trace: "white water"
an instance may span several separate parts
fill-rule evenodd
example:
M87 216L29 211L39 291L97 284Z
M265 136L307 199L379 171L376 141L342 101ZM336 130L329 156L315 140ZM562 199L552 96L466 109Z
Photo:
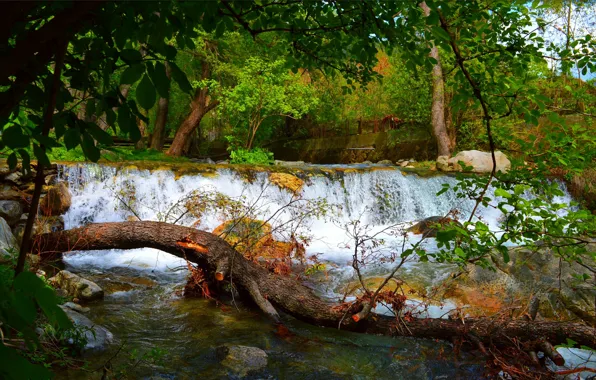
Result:
M353 172L338 172L328 175L312 175L307 177L301 195L304 200L324 200L336 210L331 215L306 218L299 228L290 223L291 227L296 227L295 235L310 234L311 239L306 248L307 256L317 254L320 260L328 261L334 269L334 283L346 281L353 276L350 265L354 248L344 226L357 219L370 228L369 234L397 224L402 230L413 222L430 216L445 215L452 209L459 209L459 220L467 219L474 205L473 201L459 199L452 191L436 196L444 183L455 185L456 179L446 176L424 178L411 174L406 175L399 170L373 170ZM276 226L286 223L306 208L304 202L278 213L292 198L292 194L270 183L268 173L260 172L249 182L240 174L229 169L220 169L216 175L185 175L178 178L170 171L131 170L90 164L59 167L59 178L68 182L72 196L72 206L64 216L66 229L78 227L88 223L124 221L134 216L132 210L142 220L163 220L174 204L193 190L214 190L252 206L255 218L270 221L277 239L282 240L289 238L289 232L275 231ZM85 253L69 256L69 263L74 266L82 264L108 268L127 265L133 268L163 271L182 265L181 259L155 250L144 249L129 252L125 255ZM180 219L179 224L211 231L227 219L220 213L212 211L203 216L200 221L187 215ZM497 230L502 213L497 209L480 207L476 214L492 228ZM402 250L403 236L384 234L386 248L378 254L385 257ZM427 279L433 282L445 275L444 271L434 270L426 272ZM406 245L419 241L420 236L408 234ZM429 250L434 249L434 239L426 239L423 246ZM426 269L411 262L408 268L422 272ZM172 212L167 219L170 223L179 217L180 213ZM568 195L555 202L570 202ZM132 207L127 207L119 198L124 199ZM368 268L369 273L383 269ZM488 196L496 198L490 189Z

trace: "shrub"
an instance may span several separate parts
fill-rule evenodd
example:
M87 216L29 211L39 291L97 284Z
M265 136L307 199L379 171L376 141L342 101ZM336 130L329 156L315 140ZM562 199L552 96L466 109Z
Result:
M273 163L273 153L261 148L257 148L250 150L240 148L235 150L231 151L230 156L230 163L235 164L250 164L265 165L269 165Z

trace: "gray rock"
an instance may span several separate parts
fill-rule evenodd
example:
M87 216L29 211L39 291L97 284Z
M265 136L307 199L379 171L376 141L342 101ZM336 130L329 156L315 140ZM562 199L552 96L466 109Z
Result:
M229 164L229 161L225 160L219 160L221 161L217 161L216 164L219 164L224 165Z
M190 159L191 162L205 164L215 164L215 162L210 158L204 158L198 159L200 158L194 158Z
M373 163L371 161L367 160L363 162L360 164L372 165Z
M408 166L409 162L410 161L403 161L400 163L400 167L404 167Z
M49 282L55 286L67 291L70 296L77 298L83 301L90 301L103 298L104 294L103 290L96 284L66 270L62 270L53 277L49 279Z
M20 183L21 177L22 177L22 173L20 171L16 171L9 174L4 177L4 180L13 182L14 183Z
M77 312L84 313L89 312L90 310L90 308L82 306L73 302L67 302L62 306L64 306L68 308Z
M93 323L90 319L76 311L73 310L63 305L59 305L76 327L82 328L87 342L82 351L104 351L108 345L112 343L114 339L112 333L104 327ZM69 343L73 344L73 342L71 337Z
M439 156L437 160L437 169L444 171L462 171L463 169L459 162L461 161L465 166L473 168L470 171L477 173L490 173L493 167L492 156L490 152L484 152L476 150L471 150L469 151L461 151L454 158L449 158L446 156ZM506 172L510 169L511 163L507 157L500 151L495 151L495 157L497 166L496 171Z
M279 166L288 166L293 167L306 165L304 161L288 161L278 160L274 160L274 165Z
M377 162L378 165L393 166L393 162L390 160L382 160Z
M227 345L227 344L217 348L216 351L217 358L221 361L222 364L236 374L242 377L247 375L251 371L257 371L264 368L267 364L267 359L268 357L265 351L255 347L235 345Z
M19 221L23 212L23 208L20 202L12 200L2 200L0 203L0 217L4 218L8 225L13 226Z
M18 252L18 243L6 221L0 216L0 259L10 257L11 254Z

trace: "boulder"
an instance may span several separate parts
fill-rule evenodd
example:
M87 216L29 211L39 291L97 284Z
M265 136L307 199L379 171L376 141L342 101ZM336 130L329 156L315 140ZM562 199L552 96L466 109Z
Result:
M400 162L400 167L407 167L409 165L409 161L404 161Z
M66 290L70 296L77 298L83 301L90 301L103 298L104 294L103 290L98 285L91 281L81 278L81 277L66 270L62 270L53 277L49 279L49 282L56 287Z
M425 237L436 237L438 225L444 225L449 224L453 222L461 226L459 222L453 219L447 217L441 216L431 216L433 217L426 218L422 220L410 227L407 231L416 234L424 234Z
M471 171L477 173L490 173L493 167L492 156L490 152L484 152L476 150L459 152L455 157L449 158L446 156L439 156L437 160L437 169L444 171L463 171L463 167L459 164L460 160L467 167L472 167ZM496 171L506 172L511 168L511 163L507 157L500 151L495 151L495 157L497 166Z
M368 160L365 161L361 162L361 164L370 165L371 165L374 163Z
M90 319L76 311L64 305L59 305L75 326L80 328L87 342L83 348L83 351L102 351L106 350L108 345L112 343L114 339L112 333L104 327L93 323ZM70 344L74 343L73 339L69 338L68 340Z
M382 160L377 162L378 165L393 166L393 162L390 160Z
M288 190L295 194L299 194L304 184L303 180L291 174L285 173L271 173L269 177L270 182L274 184L283 189Z
M61 182L56 185L52 187L51 186L46 195L42 200L40 206L43 215L50 216L55 216L63 214L70 208L71 204L71 195L65 183Z
M226 367L236 375L242 377L246 376L249 372L260 370L267 366L267 359L268 357L265 351L255 347L236 345L228 345L226 344L216 348L216 355L222 365Z
M18 243L9 226L5 219L0 216L0 260L8 258L14 253L18 251Z
M23 212L23 208L20 202L12 200L0 200L0 215L10 226L14 226L20 219Z

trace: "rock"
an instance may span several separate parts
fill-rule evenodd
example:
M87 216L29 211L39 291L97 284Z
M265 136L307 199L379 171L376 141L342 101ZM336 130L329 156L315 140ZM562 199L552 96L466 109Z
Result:
M190 161L195 163L208 164L215 164L215 163L212 159L207 157L208 158L191 158Z
M406 168L414 169L415 167L412 165L407 165Z
M49 279L49 282L55 286L67 291L70 296L78 298L84 301L90 301L103 298L104 294L103 290L96 284L66 270L62 270L53 277Z
M285 173L271 173L269 177L270 182L274 184L283 189L289 190L295 194L299 194L304 184L303 180L291 174Z
M490 152L484 152L476 150L459 152L455 157L447 159L447 163L445 164L446 156L440 156L437 160L437 169L444 171L463 171L463 169L459 162L463 162L465 166L472 167L471 171L477 173L490 173L493 167L492 156ZM511 168L511 163L507 157L500 151L495 151L495 157L497 166L496 168L497 172L506 172Z
M221 161L217 161L216 164L222 165L226 165L230 163L229 162L228 160L219 160Z
M427 237L436 237L437 231L438 230L437 225L444 225L449 224L453 222L461 226L459 222L453 219L447 217L439 216L431 216L433 217L426 218L420 221L407 229L408 232L412 232L414 234L423 234Z
M443 171L452 171L452 170L449 166L449 157L447 156L439 156L436 161L436 166L438 170Z
M6 200L24 202L25 200L26 195L12 189L8 188L9 189L5 189L0 192L0 200Z
M93 323L90 319L76 311L64 305L59 305L76 327L80 327L83 334L87 341L82 351L104 351L108 345L112 343L114 339L112 333L104 327ZM72 338L69 338L69 344L74 344Z
M2 200L0 203L0 215L10 226L14 226L18 222L21 217L23 213L23 208L20 202L12 200Z
M4 179L5 181L9 181L14 183L16 184L20 184L21 182L22 173L19 171L15 171L5 176Z
M377 162L378 165L393 166L393 164L391 160L382 160Z
M374 164L370 161L367 160L363 162L360 164L370 165Z
M11 230L7 222L0 216L0 260L5 259L18 251L18 243Z
M51 174L47 176L46 177L45 179L46 185L54 185L58 183L58 178L57 174Z
M404 167L408 166L409 162L410 161L403 161L400 163L400 167Z
M262 369L267 366L267 359L268 357L265 351L255 347L235 345L224 345L216 348L216 357L220 360L221 364L229 369L237 375L243 377L252 371L257 371Z
M288 166L293 167L306 165L304 161L289 161L275 160L274 163L274 165L279 166Z
M90 308L82 306L73 302L67 302L62 306L64 306L68 308L77 312L84 313L89 312L90 310Z
M51 187L50 188L46 195L42 200L40 206L43 215L50 216L56 216L64 214L71 206L71 195L65 183L61 182L56 185Z
M56 296L59 297L64 298L68 297L68 292L66 290L62 289L55 289Z

